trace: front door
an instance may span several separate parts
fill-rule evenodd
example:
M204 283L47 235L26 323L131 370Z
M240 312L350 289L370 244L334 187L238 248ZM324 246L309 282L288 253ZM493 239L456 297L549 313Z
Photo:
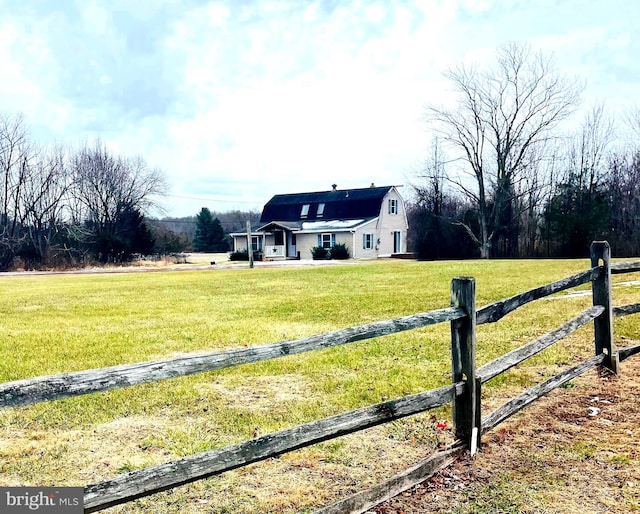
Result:
M393 253L396 254L401 252L401 232L396 230L393 234Z
M288 249L287 256L290 258L296 258L297 256L296 241L296 234L294 233L289 233L288 236Z

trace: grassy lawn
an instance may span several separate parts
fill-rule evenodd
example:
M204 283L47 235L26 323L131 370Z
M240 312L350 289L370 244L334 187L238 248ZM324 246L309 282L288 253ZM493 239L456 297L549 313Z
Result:
M420 263L409 261L384 261L325 267L268 268L119 274L30 276L0 276L0 383L35 376L177 356L185 352L208 351L276 342L448 306L450 281L454 276L475 276L478 306L587 269L587 260L522 261ZM231 369L0 412L0 485L81 485L106 479L116 474L164 462L363 406L450 383L449 325L445 324L387 337ZM317 507L375 483L419 460L447 436L436 432L427 414L329 442L135 502L112 512L128 512L133 508L158 512L202 512L221 513L296 512ZM590 305L591 297L560 297L526 306L496 324L481 326L478 335L479 365L546 332ZM527 365L489 383L485 390L488 404L558 371L558 367L592 355L592 329L586 328L531 360ZM638 285L615 287L614 304L639 302ZM616 335L636 338L640 327L634 316L616 322ZM632 280L632 275L615 276L618 282Z

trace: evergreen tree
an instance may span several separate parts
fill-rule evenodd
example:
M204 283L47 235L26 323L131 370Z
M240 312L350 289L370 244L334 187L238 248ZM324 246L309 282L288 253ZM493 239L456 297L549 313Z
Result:
M195 252L223 252L228 250L228 243L226 235L222 226L218 218L214 218L208 208L203 207L200 212L196 217L196 229L193 244Z
M575 176L573 181L559 185L556 193L545 206L544 215L545 226L544 231L544 236L553 242L557 255L564 257L585 257L589 255L589 246L592 241L600 239L607 239L608 228L610 224L611 213L604 187L589 189L576 185Z
M214 218L212 226L211 239L211 251L216 252L225 252L229 250L228 238L223 228L221 223L218 218Z
M87 224L87 228L94 231L95 235L87 247L100 262L124 262L130 259L132 255L137 253L145 255L152 254L155 240L139 209L129 207L124 209L109 227L101 227L97 224Z

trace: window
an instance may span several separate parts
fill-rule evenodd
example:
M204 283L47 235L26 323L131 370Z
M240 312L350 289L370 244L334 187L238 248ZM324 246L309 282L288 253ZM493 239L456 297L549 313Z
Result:
M396 199L389 199L388 202L388 213L391 214L398 214L398 200Z
M323 217L325 205L324 203L319 203L317 209L317 216L318 218Z
M374 247L374 234L372 233L366 233L364 234L363 235L363 249L373 249Z
M302 207L300 216L301 218L305 218L308 216L310 204L304 204Z
M318 234L318 247L322 247L326 249L330 249L334 246L336 242L336 238L335 234L324 233L326 234Z
M262 237L260 236L252 236L251 241L252 251L257 252L261 252L262 250Z

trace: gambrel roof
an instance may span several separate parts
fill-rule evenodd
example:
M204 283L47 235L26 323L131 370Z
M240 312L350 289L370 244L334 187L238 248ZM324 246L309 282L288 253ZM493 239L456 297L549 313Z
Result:
M276 195L263 207L260 223L281 222L290 222L338 220L361 220L374 218L379 215L383 198L394 186L385 186L343 190L335 189L330 191Z

